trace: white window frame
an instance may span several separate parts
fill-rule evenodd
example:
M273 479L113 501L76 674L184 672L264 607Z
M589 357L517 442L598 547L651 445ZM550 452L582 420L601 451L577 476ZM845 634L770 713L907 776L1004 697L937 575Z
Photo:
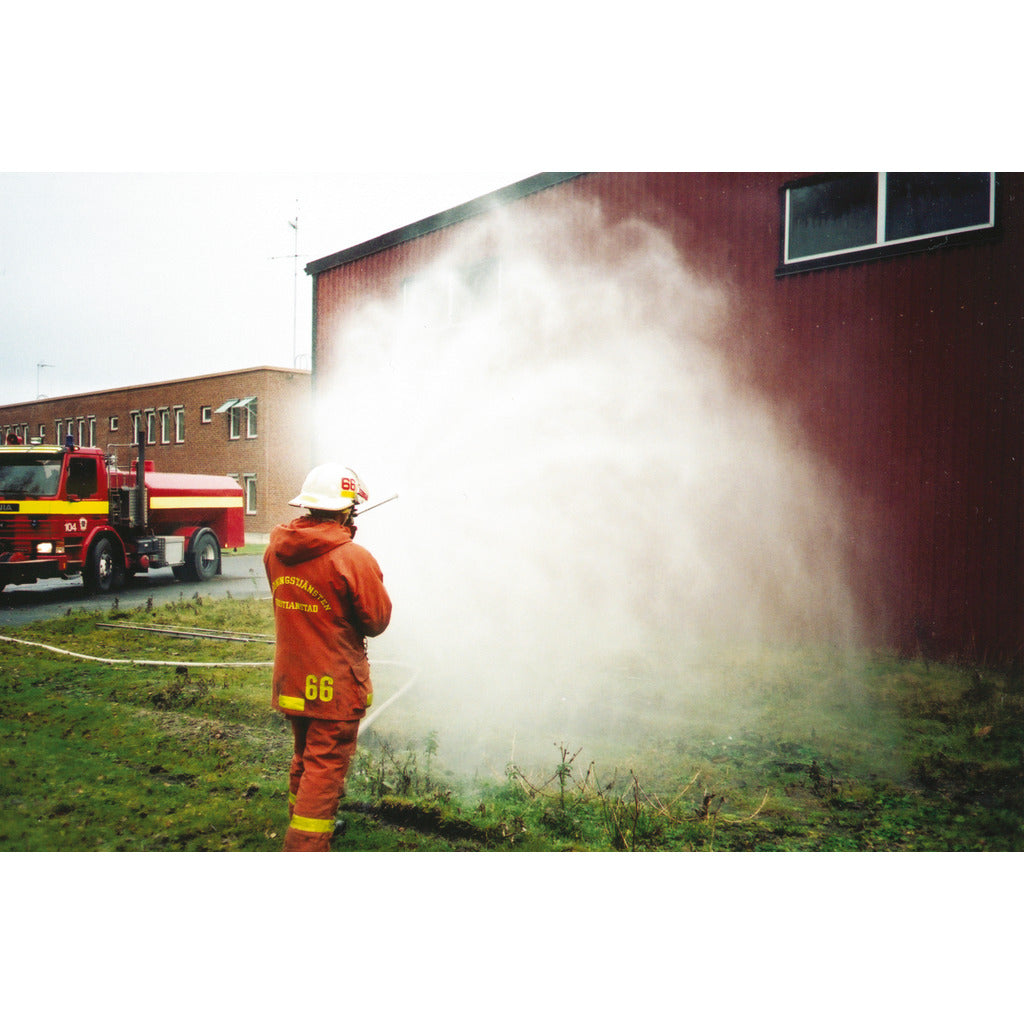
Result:
M217 414L228 413L228 434L229 440L236 440L241 439L241 413L246 412L246 437L251 438L257 437L256 415L249 410L257 403L257 396L249 396L242 399L232 399L225 402L215 410Z
M156 440L157 424L156 411L152 409L145 410L146 436L146 441L147 445L156 445Z
M115 415L109 416L108 425L108 430L111 432L115 432L119 430L119 417Z
M255 515L258 513L257 492L257 474L251 473L242 475L242 483L245 499L245 515Z
M182 406L176 406L173 411L174 415L174 422L175 444L183 444L185 440L185 408Z
M932 240L991 231L995 226L996 172L989 172L988 216L985 221L968 225L948 228L911 236L886 237L886 208L888 172L878 172L876 176L875 209L875 238L869 243L831 250L819 251L798 256L790 256L790 234L792 222L792 191L816 183L807 179L790 183L783 187L781 251L780 272L790 272L875 258L901 251L911 251L925 246ZM829 177L822 177L821 182L827 181ZM844 177L836 174L835 179Z

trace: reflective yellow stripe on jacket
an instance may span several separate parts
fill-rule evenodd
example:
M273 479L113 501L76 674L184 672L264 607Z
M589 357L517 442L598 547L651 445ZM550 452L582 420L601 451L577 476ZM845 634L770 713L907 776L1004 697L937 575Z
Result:
M278 702L281 709L288 711L304 711L305 699L301 697L294 697L281 694L278 697Z

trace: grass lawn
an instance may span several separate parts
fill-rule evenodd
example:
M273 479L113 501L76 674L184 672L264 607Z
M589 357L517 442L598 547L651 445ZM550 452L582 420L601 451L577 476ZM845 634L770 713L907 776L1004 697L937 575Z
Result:
M659 683L657 670L588 696L588 710L599 710L600 729L563 710L549 740L521 759L510 742L507 757L472 763L427 684L412 690L363 732L340 815L347 829L337 847L357 851L1020 851L1024 846L1024 694L999 673L866 654L855 662L818 649L706 655L699 689ZM159 608L72 614L5 634L26 641L107 660L85 660L37 646L0 641L0 851L275 851L284 837L289 733L268 704L272 632L269 601L195 598ZM383 665L374 671L378 706L403 685L402 670ZM173 627L179 631L222 630L256 635L247 644L149 631ZM506 726L539 734L544 708L536 708Z

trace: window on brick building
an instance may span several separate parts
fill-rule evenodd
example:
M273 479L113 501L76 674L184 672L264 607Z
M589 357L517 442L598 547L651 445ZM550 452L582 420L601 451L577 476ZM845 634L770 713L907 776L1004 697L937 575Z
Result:
M200 421L203 425L212 422L212 406L201 406L200 411Z
M185 438L185 412L184 407L179 406L174 408L175 436L175 442L180 444L184 442Z
M232 440L240 439L242 435L242 424L245 423L245 436L249 438L257 438L257 400L255 396L250 396L245 398L229 400L216 409L216 413L228 413L228 437Z
M145 414L146 418L146 443L151 445L156 443L156 424L157 422L155 410L147 410Z
M117 431L119 427L119 421L117 416L110 416L109 418L108 427L110 431Z
M249 515L254 515L258 512L257 501L257 476L254 474L245 474L243 477L243 487L245 495L245 512Z

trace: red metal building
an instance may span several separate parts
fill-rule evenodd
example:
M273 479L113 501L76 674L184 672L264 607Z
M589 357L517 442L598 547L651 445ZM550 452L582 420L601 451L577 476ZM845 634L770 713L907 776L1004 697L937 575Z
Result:
M986 662L1019 663L1024 645L1024 379L1021 348L1024 337L1024 174L585 173L540 175L306 266L314 281L314 382L331 369L337 320L369 299L394 295L412 273L480 218L555 205L570 198L597 201L609 225L637 218L663 228L688 262L710 280L726 283L731 297L729 318L716 339L739 375L794 419L842 482L850 514L854 588L872 640L902 649Z

